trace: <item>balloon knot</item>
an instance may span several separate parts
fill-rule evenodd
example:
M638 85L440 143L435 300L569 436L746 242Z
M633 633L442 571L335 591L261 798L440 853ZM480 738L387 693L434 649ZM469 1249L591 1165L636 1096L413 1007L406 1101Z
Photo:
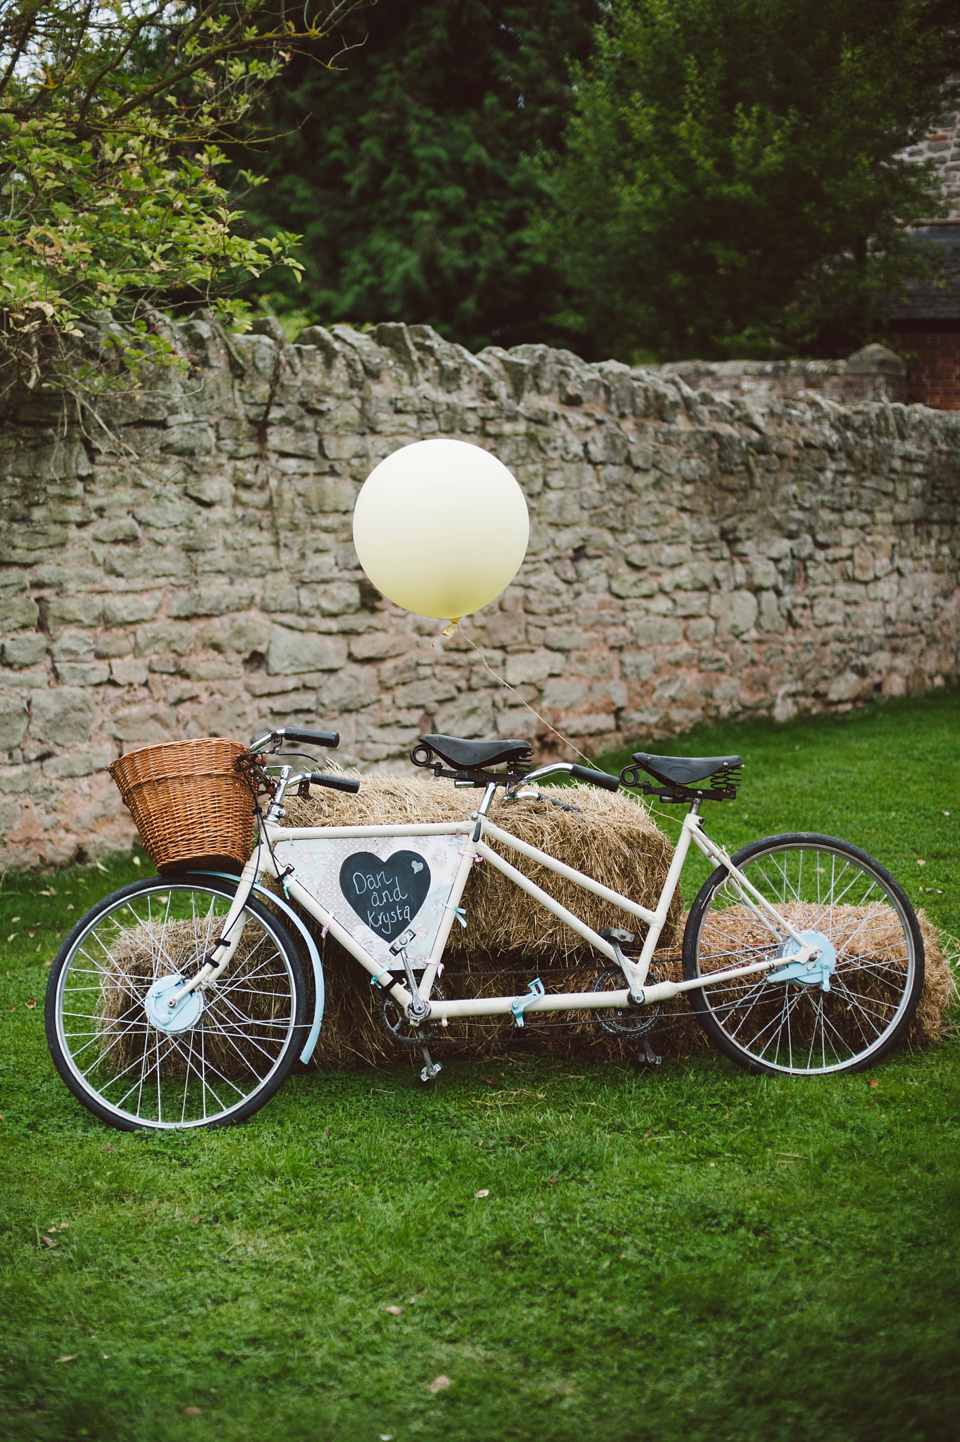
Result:
M433 640L431 644L433 649L442 651L443 647L443 640L451 638L457 629L459 618L457 618L446 625L442 630Z

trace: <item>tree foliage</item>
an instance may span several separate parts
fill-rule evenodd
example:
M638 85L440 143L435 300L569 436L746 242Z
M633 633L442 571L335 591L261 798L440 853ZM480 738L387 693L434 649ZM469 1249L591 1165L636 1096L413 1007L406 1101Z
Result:
M303 232L304 287L271 281L269 300L279 311L305 308L310 319L425 322L471 346L540 338L545 332L544 317L556 304L557 279L528 223L541 191L532 161L538 147L556 145L571 102L569 64L586 56L599 5L591 0L383 0L374 9L356 13L340 32L345 49L339 73L321 76L302 59L293 61L274 90L271 112L274 137L242 162L270 179L247 203L252 223L267 234L280 227Z
M955 11L928 0L631 0L611 0L588 64L577 75L577 99L561 155L546 167L552 198L541 222L541 238L575 298L565 320L593 354L723 357L850 349L877 334L890 298L924 262L904 228L937 212L936 188L929 172L897 154L923 134L944 102L939 87L957 59Z
M4 0L0 16L0 364L30 387L43 376L66 378L90 313L111 309L128 327L115 333L129 363L162 344L150 327L151 306L175 293L230 309L229 292L237 280L278 264L298 269L288 233L253 238L241 228L218 174L224 158L219 144L248 120L259 96L299 44L315 44L349 4L332 2L323 21L303 19L298 27L256 0Z

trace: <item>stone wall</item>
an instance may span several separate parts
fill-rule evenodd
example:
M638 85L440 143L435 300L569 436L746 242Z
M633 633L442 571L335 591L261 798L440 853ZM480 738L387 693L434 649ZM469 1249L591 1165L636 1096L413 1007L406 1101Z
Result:
M908 401L907 364L894 352L881 344L870 344L845 360L742 361L708 362L694 360L650 367L650 372L665 378L680 378L695 391L705 390L715 395L764 397L777 396L786 399L802 399L816 396L847 405L869 400Z
M671 735L701 720L739 714L784 717L939 684L957 675L959 417L882 402L844 409L823 399L717 398L673 378L531 345L473 356L425 328L383 324L370 333L311 327L292 348L274 333L227 338L209 320L195 319L176 329L189 371L164 370L149 387L100 403L100 419L78 426L51 395L25 396L0 430L3 505L0 709L0 822L8 867L60 864L130 846L133 828L103 767L118 753L146 743L207 734L248 737L282 722L333 725L343 732L342 760L395 769L421 729L480 735L538 735L542 751L556 740L521 703L526 701L585 749ZM492 449L517 475L531 505L531 549L517 582L466 629L514 691L504 689L462 638L433 650L439 623L400 612L377 595L358 568L349 528L356 491L376 460L417 437L457 435Z

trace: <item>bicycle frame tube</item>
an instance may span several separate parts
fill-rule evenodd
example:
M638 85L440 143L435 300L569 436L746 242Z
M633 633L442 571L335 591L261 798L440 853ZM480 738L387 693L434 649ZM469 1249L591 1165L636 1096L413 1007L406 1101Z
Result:
M283 912L289 925L297 931L307 951L314 977L315 991L314 1015L309 1033L300 1054L301 1063L309 1062L316 1045L321 1027L325 1001L324 979L320 954L312 935L302 919L287 902L257 883L252 891ZM209 876L231 882L236 880L235 874L227 872L207 871L201 868L194 873L199 879Z
M624 1009L639 995L644 1004L668 1000L683 992L763 972L782 964L777 958L731 968L687 981L645 984L649 966L668 915L691 843L710 859L726 869L743 903L779 940L789 935L801 948L791 959L803 962L815 950L737 869L726 851L704 834L696 806L686 815L662 891L654 911L623 896L490 822L485 813L488 797L468 821L377 826L284 828L267 821L253 855L243 870L234 901L220 935L227 937L226 952L181 991L216 978L228 963L239 939L229 933L259 875L270 874L282 882L286 895L310 915L405 1009L414 998L403 982L384 980L392 975L298 880L295 872L281 872L270 847L277 842L325 838L355 840L447 835L463 836L465 844L450 893L449 904L418 986L423 997L430 996L470 870L476 861L486 861L581 936L606 960L622 967L629 985L614 991L545 994L529 1002L524 1011L546 1012L576 1010ZM494 850L490 840L533 861L648 924L639 959L625 958L607 941ZM514 996L430 1001L430 1016L435 1019L506 1014L513 1010Z
M803 937L763 896L734 864L727 852L703 833L699 816L692 810L684 819L683 830L703 854L725 868L736 887L741 900L756 918L782 941L784 933L796 942L802 950L794 955L798 960L807 961L815 948L806 942Z
M236 951L245 927L237 924L261 872L261 841L243 868L227 915L207 958L196 975L168 995L167 1005L172 1008L191 992L217 979L226 968Z

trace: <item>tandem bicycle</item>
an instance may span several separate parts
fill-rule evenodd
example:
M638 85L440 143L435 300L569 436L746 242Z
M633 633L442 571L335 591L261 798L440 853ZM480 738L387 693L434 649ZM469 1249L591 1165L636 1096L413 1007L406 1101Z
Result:
M696 1021L720 1051L747 1071L796 1076L828 1075L870 1068L902 1040L919 1002L924 973L923 943L914 910L892 875L857 847L825 835L792 832L759 840L730 855L705 830L702 802L734 800L742 776L740 756L677 757L638 752L618 777L561 760L534 767L528 741L421 735L411 759L445 782L480 792L477 806L464 820L383 825L284 825L284 798L319 786L356 793L361 779L297 767L294 747L336 747L337 734L289 727L265 733L250 745L206 740L143 748L111 767L159 871L109 895L74 925L53 964L46 996L46 1034L56 1069L75 1097L102 1121L124 1130L210 1127L246 1120L276 1093L296 1061L310 1060L323 1017L324 975L316 931L332 936L368 975L392 1021L423 1053L420 1081L430 1086L442 1070L429 1048L438 1031L456 1018L511 1017L518 1027L539 1013L582 1014L621 1037L644 1036L650 1010L686 992ZM514 835L497 821L502 801L522 799L541 781L560 777L616 791L620 786L687 809L659 898L625 896ZM456 996L438 982L452 925L465 920L461 902L471 867L480 859L577 933L597 958L597 975L589 990L549 991L537 977L521 995ZM655 979L649 970L691 847L715 866L689 910L682 940L682 980ZM523 857L620 909L624 926L597 931L518 869ZM229 796L234 839L224 839L222 798Z

